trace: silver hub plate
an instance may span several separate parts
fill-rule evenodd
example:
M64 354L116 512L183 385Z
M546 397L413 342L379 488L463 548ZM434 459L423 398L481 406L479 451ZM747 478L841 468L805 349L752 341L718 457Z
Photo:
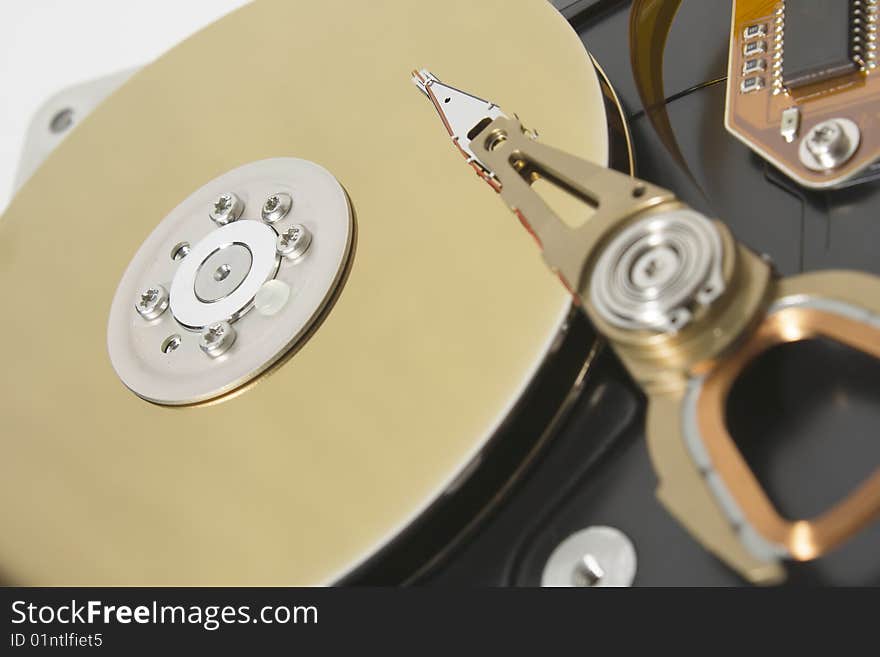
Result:
M175 319L187 328L202 329L213 323L238 319L248 311L256 294L265 282L275 277L279 264L275 246L277 235L274 229L260 221L243 219L213 230L192 248L191 252L180 262L170 287L170 306Z
M353 230L350 207L344 190L329 172L312 162L291 158L278 158L246 164L213 180L186 199L166 217L140 247L123 276L112 303L108 325L108 348L112 365L126 386L143 398L159 404L184 405L211 399L236 389L268 369L303 338L336 293L349 257ZM221 356L209 357L199 345L203 332L220 322L228 322L235 330L235 341ZM231 191L245 204L242 218L220 227L208 217L215 197ZM169 291L169 307L156 318L148 320L134 308L143 290L160 285ZM278 236L294 226L302 226L312 238L305 253L294 260L277 253ZM263 201L277 193L288 193L294 201L292 210L282 219L270 225L261 219ZM190 246L182 258L180 244Z

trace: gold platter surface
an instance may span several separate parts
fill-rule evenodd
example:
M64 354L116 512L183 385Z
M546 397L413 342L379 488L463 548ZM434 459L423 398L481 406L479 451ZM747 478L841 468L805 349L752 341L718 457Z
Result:
M223 18L142 70L84 121L23 187L0 222L0 298L3 306L0 399L3 457L0 461L0 578L22 584L280 585L329 583L350 571L420 514L457 476L491 436L546 354L570 302L525 235L454 150L433 109L410 82L409 71L424 65L454 84L477 91L539 128L543 140L602 163L607 158L607 129L597 76L579 39L549 3L539 0L426 3L396 0L346 4L261 0ZM107 318L116 285L140 244L169 211L205 182L242 164L280 155L308 159L330 170L347 190L356 216L357 241L347 285L316 333L291 359L236 396L212 404L174 409L146 403L127 390L112 370L107 353Z

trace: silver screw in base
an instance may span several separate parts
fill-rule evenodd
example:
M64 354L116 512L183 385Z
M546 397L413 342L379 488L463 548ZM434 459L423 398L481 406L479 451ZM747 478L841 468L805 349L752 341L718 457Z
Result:
M593 554L585 554L574 568L572 579L573 586L582 587L590 587L598 585L605 576L605 572Z
M630 586L635 576L637 565L635 549L627 536L613 527L595 526L576 532L563 541L552 553L545 566L542 578L542 587L613 587Z
M274 223L284 218L289 212L292 206L292 199L290 195L283 192L279 192L268 197L264 203L261 210L261 218L268 223Z
M301 257L308 249L310 245L312 237L310 232L303 226L298 224L289 228L278 236L276 244L278 253L287 258L294 260Z
M244 209L244 204L236 194L230 192L226 192L218 196L213 203L209 215L212 221L221 226L222 226L237 220L241 217Z
M218 322L207 327L200 337L199 345L203 352L209 356L215 358L225 353L234 343L236 339L236 333L234 328L227 322Z
M799 147L799 157L802 164L813 171L827 171L839 168L849 161L855 153L860 143L860 132L858 127L853 121L843 118L837 118L824 121L817 124L804 136Z
M167 290L161 284L144 290L139 295L136 302L136 310L145 320L152 320L156 319L162 315L168 307L169 303L169 298Z

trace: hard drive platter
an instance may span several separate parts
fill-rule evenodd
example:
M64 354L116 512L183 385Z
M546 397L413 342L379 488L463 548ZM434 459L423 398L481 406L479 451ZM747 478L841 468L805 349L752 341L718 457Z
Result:
M877 584L880 499L876 433L880 323L873 195L872 65L854 32L818 66L797 45L819 22L797 2L407 1L345 4L258 0L217 21L136 72L92 93L103 98L40 163L24 153L22 183L0 223L4 308L0 413L3 419L0 574L8 583L31 585L168 585L465 584L547 586ZM874 25L875 11L855 1L838 23ZM44 132L48 107L31 129Z
M451 39L475 40L494 23L493 47L510 50L509 58L473 81L479 87L490 81L525 109L545 107L550 116L542 127L586 156L606 161L608 135L602 94L591 61L562 17L545 3L490 4L450 3L415 31L422 10L411 2L381 2L350 9L343 22L323 3L259 2L216 23L139 72L80 125L18 193L0 228L5 276L28 282L3 291L8 307L28 308L5 326L21 342L4 354L5 466L3 568L14 581L51 584L309 584L333 582L360 565L473 470L538 370L565 349L567 376L542 403L560 408L593 349L589 336L566 345L570 300L532 256L528 241L447 153L435 153L442 138L407 77L413 62L428 61L452 75L469 69L470 51L449 47ZM197 244L222 228L208 217L213 196L229 191L241 197L243 217L230 225L271 229L259 216L264 197L286 190L295 200L283 230L300 223L313 233L308 259L334 243L316 225L332 210L309 196L310 180L284 166L239 170L241 166L281 158L309 162L329 173L351 206L351 258L315 331L295 345L282 345L283 365L259 352L273 333L261 331L256 310L238 320L236 345L216 360L199 351L199 333L183 329L168 311L154 320L135 311L137 291L173 287L175 244ZM233 362L247 340L266 375L247 381L247 361L212 389L218 361ZM108 334L118 328L134 375L108 359ZM131 390L143 379L177 391L150 403ZM544 34L548 49L538 57L515 46L526 35ZM124 274L131 290L120 306L119 327L107 315ZM259 247L246 235L220 236L215 245L244 243L256 262ZM27 217L76 216L62 237L53 222L32 222ZM28 505L17 504L13 491L24 485L40 492ZM523 71L554 81L536 96ZM292 295L311 293L294 268L290 263ZM52 300L34 305L27 301L42 288ZM176 334L182 343L170 352L162 341ZM171 219L152 240L151 233L165 216ZM257 318L250 338L241 325Z

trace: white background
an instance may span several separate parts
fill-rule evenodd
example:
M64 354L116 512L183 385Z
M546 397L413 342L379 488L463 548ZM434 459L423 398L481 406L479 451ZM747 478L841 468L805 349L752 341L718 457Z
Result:
M50 97L68 86L148 63L181 40L217 18L242 5L249 0L0 0L0 148L0 213L8 204L26 130L35 111Z

